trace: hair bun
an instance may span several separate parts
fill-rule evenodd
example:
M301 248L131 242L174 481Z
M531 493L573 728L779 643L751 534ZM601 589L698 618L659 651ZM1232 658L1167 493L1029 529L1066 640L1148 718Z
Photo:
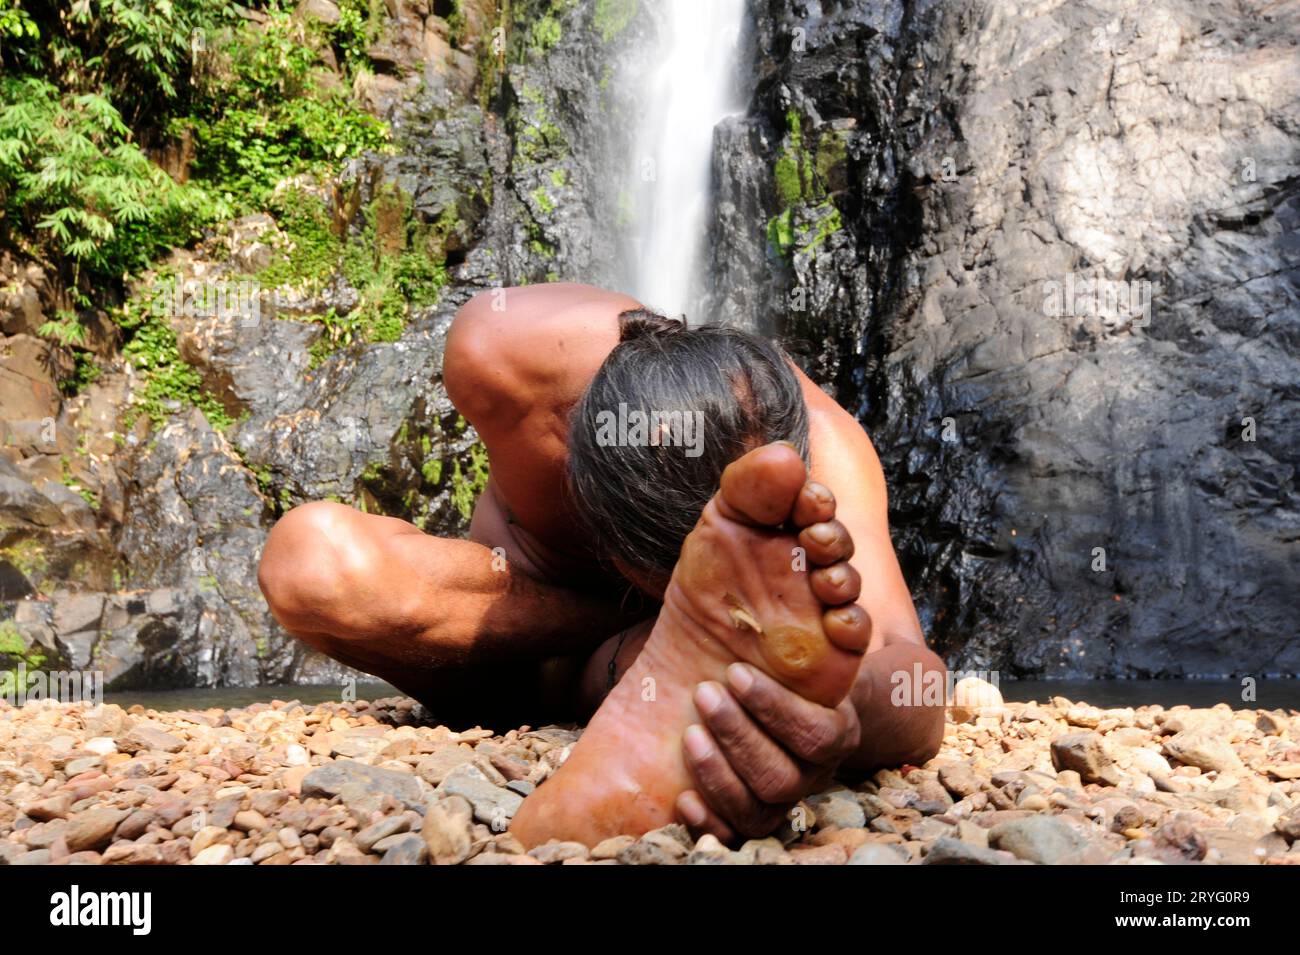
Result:
M670 338L683 332L686 328L685 322L678 319L671 319L645 308L625 310L618 315L620 326L620 343L644 338L661 339Z

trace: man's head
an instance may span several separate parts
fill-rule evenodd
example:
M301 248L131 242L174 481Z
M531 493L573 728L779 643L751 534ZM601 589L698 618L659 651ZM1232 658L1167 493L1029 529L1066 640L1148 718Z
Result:
M659 591L668 581L685 537L718 487L724 467L749 450L778 440L790 441L808 461L808 418L805 402L792 366L781 349L762 338L724 325L688 327L643 309L620 314L620 341L603 362L574 411L571 424L568 482L574 505L600 555L645 590Z

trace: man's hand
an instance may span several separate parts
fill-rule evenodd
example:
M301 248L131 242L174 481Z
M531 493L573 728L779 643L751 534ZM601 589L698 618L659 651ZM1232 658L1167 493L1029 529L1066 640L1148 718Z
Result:
M808 701L751 666L737 663L727 669L727 688L713 681L698 685L694 701L706 725L689 726L684 736L684 756L699 788L679 795L676 808L684 821L698 833L709 832L725 843L738 836L763 837L775 829L788 809L801 798L828 785L836 769L860 744L861 726L855 706L848 697L833 710Z

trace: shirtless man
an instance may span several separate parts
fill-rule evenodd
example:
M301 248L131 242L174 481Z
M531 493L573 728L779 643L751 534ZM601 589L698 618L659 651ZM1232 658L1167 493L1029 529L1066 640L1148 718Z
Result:
M488 449L491 477L473 512L469 541L433 537L402 521L323 501L294 508L271 531L258 573L274 616L296 637L339 660L391 682L451 722L592 717L565 765L525 801L510 827L529 846L555 837L587 842L680 821L725 840L770 833L793 802L825 785L839 766L856 770L925 760L937 750L944 726L941 708L891 704L892 675L944 670L927 648L889 537L883 470L864 429L771 344L733 329L687 328L646 311L630 297L577 284L546 284L481 293L459 311L446 341L443 378L448 395ZM622 405L632 412L693 414L700 432L612 435L608 427Z

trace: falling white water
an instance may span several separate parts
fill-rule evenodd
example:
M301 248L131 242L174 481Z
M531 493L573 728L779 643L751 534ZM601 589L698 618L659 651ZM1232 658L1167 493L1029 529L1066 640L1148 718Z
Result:
M738 88L740 34L747 0L660 0L659 47L650 60L649 76L638 96L642 109L636 136L635 166L636 226L633 294L647 305L673 317L684 313L697 320L693 312L701 285L710 212L710 178L714 127L724 118L743 109Z

